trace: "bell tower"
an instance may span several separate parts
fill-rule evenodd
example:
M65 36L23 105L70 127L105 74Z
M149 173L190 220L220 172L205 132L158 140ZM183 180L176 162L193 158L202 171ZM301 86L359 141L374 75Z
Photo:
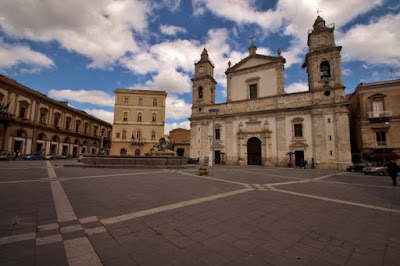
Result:
M309 49L302 67L307 68L308 78L309 90L319 94L313 96L318 98L321 97L334 95L337 96L344 96L344 90L341 67L341 57L340 52L342 48L341 46L336 46L334 38L334 25L326 25L325 21L322 17L318 16L313 26L313 29L309 31L307 44L308 44Z
M207 50L204 48L201 55L201 59L195 63L195 75L192 79L193 86L192 105L192 113L202 111L202 106L215 104L215 87L217 83L214 79L214 65L210 59L209 59Z

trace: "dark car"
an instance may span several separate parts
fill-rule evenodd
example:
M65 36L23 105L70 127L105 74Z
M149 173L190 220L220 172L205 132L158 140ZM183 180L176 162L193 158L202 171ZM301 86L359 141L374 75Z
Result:
M39 153L33 153L26 155L22 158L25 160L39 160L43 159L43 156Z
M353 165L352 165L348 167L347 166L347 171L352 172L358 172L362 171L364 167L376 165L372 163L358 163Z

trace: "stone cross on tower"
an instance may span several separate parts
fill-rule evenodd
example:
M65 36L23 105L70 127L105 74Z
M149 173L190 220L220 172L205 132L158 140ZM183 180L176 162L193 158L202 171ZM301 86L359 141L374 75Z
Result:
M322 11L317 8L317 13L318 17L320 12L321 13L324 11Z
M253 36L252 34L250 37L252 44L253 45L254 45L253 41L255 38L254 34Z

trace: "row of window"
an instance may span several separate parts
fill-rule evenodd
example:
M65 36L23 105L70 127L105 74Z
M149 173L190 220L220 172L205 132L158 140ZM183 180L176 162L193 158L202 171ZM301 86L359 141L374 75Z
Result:
M131 137L132 140L136 139L138 140L142 140L142 133L139 129L137 132L136 130L136 135L133 131ZM122 131L122 137L121 135L118 131L116 134L116 138L120 138L124 140L127 139L127 133L124 129L124 131ZM156 139L156 135L155 131L152 131L151 136L151 140L155 140Z
M124 100L124 105L129 105L129 97L125 97ZM142 106L143 104L143 98L139 98L138 101L138 106ZM158 105L158 101L157 99L153 99L153 104L152 104L154 107Z
M128 121L128 113L126 112L124 112L123 117L123 121L126 122ZM142 114L143 113L139 112L137 117L137 121L140 122L142 122ZM154 112L152 115L152 122L157 122L156 114Z
M28 107L27 103L24 102L20 102L20 104L18 116L20 118L26 119ZM43 124L47 124L47 120L48 110L45 108L41 108L40 112L39 121L39 122ZM58 128L60 127L61 121L61 114L59 113L55 113L54 116L52 125L53 125ZM65 120L65 129L70 130L71 130L72 121L72 117L67 117ZM81 128L81 121L77 119L75 126L75 131L80 134ZM90 134L89 130L90 126L87 122L83 125L83 133L86 134ZM93 134L94 136L98 136L98 126L94 126L93 129ZM106 136L105 130L105 128L104 127L101 131L101 136ZM110 131L109 133L108 131L107 136L110 137Z

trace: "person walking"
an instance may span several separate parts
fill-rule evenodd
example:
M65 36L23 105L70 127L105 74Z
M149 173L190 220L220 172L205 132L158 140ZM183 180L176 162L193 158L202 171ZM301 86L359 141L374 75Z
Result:
M18 158L19 154L19 150L16 150L16 152L15 159L13 160L19 159Z
M388 163L388 169L387 167L388 172L391 177L393 182L393 186L396 186L397 184L397 174L399 170L399 166L392 160L392 161Z

